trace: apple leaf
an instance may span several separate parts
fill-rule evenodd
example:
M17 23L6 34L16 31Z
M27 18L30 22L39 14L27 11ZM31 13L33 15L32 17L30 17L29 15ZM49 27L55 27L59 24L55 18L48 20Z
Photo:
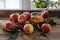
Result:
M51 19L49 22L49 24L52 24L50 25L55 26L56 25L56 21L55 23L54 20Z
M31 24L35 27L37 27L37 24L33 22L30 22L30 24Z
M46 18L44 21L44 23L48 23L53 26L57 25L56 24L56 21L55 23L53 19Z
M13 32L10 32L7 40L16 40L16 38L18 34L20 31L17 31L20 29L16 28L15 28Z
M10 33L8 39L6 40L16 40L15 37L16 39L15 34Z
M47 35L43 32L41 32L40 35L41 36L47 37Z
M21 15L23 12L17 12Z

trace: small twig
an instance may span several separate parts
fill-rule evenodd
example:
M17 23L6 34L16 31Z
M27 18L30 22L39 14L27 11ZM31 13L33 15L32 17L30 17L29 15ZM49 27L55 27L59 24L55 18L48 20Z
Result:
M40 28L40 27L37 23L37 27Z

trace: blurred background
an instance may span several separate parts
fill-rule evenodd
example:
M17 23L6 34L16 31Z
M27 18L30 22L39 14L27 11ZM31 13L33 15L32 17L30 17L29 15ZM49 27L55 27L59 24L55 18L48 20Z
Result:
M21 9L22 10L26 9L30 9L43 8L60 8L60 0L0 0L0 9Z
M59 16L60 18L59 14L60 16L60 0L0 0L0 17L4 16L3 17L9 16L11 13L18 11L23 11L21 12L26 11L33 12L34 10L34 12L43 10L47 9L50 13L52 16Z
M32 4L31 2L31 8L60 8L60 0L31 0Z

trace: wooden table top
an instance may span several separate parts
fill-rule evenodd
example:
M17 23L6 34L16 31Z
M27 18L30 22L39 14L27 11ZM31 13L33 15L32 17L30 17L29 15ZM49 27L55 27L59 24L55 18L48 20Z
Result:
M60 40L60 25L55 25L57 26L52 27L52 29L50 33L46 34L48 37L44 37L40 36L39 37L40 33L36 31L31 35L27 35L22 32L19 33L16 39L17 40ZM2 28L4 27L1 27L1 26L5 26L5 23L9 21L8 19L4 19L4 18L0 20L0 34L0 40L6 40L8 37L8 33L3 31ZM60 19L55 17L50 18L55 20L54 21L58 23L59 24L60 23Z

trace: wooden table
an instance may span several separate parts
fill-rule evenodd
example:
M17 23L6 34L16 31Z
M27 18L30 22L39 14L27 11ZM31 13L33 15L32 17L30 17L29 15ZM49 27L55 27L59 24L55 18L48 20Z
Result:
M60 25L57 25L53 27L52 28L51 32L46 34L48 37L39 36L40 34L40 33L36 31L31 35L27 35L22 32L19 33L16 39L17 40L60 40ZM2 28L4 27L1 27L1 26L5 26L5 23L9 21L8 19L4 19L4 18L0 20L0 34L0 40L6 40L8 37L8 33L3 31ZM60 23L60 19L55 17L50 18L55 20L54 21L58 23L59 24Z

